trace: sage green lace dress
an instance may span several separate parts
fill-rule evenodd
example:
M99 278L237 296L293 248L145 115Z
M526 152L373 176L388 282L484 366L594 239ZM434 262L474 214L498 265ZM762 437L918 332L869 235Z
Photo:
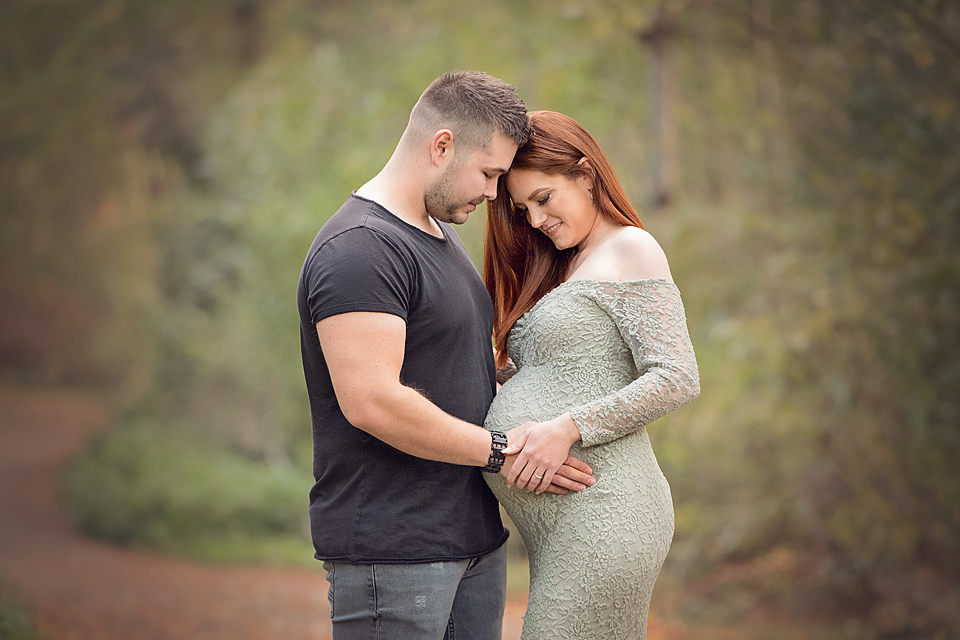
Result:
M531 577L529 602L522 633L523 640L577 639L616 640L645 638L647 613L654 584L673 538L674 518L670 489L654 455L644 426L699 395L699 376L678 288L667 280L649 279L624 282L577 280L565 282L547 294L514 325L508 340L508 351L518 371L497 393L484 424L487 429L507 431L527 421L544 421L569 410L583 436L570 452L593 467L597 484L583 492L560 496L508 488L502 475L484 474L489 484L518 529L529 554Z

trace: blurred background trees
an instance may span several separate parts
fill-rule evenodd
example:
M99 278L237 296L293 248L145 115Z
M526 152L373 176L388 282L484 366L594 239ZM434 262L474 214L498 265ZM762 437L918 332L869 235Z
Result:
M678 531L663 579L722 603L727 616L773 605L796 614L850 619L863 634L886 638L945 638L960 633L960 473L960 330L960 8L944 0L800 0L547 0L473 2L286 0L282 2L85 0L9 1L0 7L0 366L11 383L86 386L110 398L124 420L75 465L71 497L82 525L101 536L199 555L231 526L249 538L303 535L295 496L309 488L309 424L299 359L294 290L300 263L315 233L349 193L377 171L393 149L419 92L438 74L457 68L481 69L515 83L531 109L554 109L576 117L598 138L667 254L685 299L705 390L697 402L651 428L655 448L674 491ZM475 260L481 253L482 212L461 233ZM226 485L241 487L221 513L204 512ZM157 482L157 452L186 480Z

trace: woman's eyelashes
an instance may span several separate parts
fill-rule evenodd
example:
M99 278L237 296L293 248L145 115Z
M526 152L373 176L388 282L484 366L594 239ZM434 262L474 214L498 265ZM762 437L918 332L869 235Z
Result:
M529 212L526 207L520 204L513 200L513 206L517 213L521 215L525 215ZM550 200L552 194L548 193L537 200L537 204L542 207Z

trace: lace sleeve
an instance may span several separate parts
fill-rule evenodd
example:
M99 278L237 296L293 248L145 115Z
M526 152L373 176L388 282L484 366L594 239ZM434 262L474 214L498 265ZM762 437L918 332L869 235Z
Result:
M597 400L572 408L570 412L582 435L583 446L592 446L617 439L648 424L697 397L700 391L698 367L688 332L681 298L677 287L665 279L627 283L613 283L599 291L596 302L613 319L632 355L639 377L618 391Z

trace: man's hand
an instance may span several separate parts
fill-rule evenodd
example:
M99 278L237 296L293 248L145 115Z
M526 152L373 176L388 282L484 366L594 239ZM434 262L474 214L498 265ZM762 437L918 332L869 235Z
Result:
M555 418L541 423L529 422L507 433L509 445L502 451L506 456L517 455L506 475L508 486L515 484L521 488L541 493L554 483L555 476L569 458L569 449L571 445L581 439L581 435L569 412ZM564 472L563 476L569 478L568 474Z
M584 491L588 486L592 486L597 482L592 476L592 470L587 464L572 456L568 456L564 463L555 474L551 483L543 491L560 495L567 495L570 491L579 492ZM509 472L517 457L516 455L508 455L499 473L505 477L508 477Z

